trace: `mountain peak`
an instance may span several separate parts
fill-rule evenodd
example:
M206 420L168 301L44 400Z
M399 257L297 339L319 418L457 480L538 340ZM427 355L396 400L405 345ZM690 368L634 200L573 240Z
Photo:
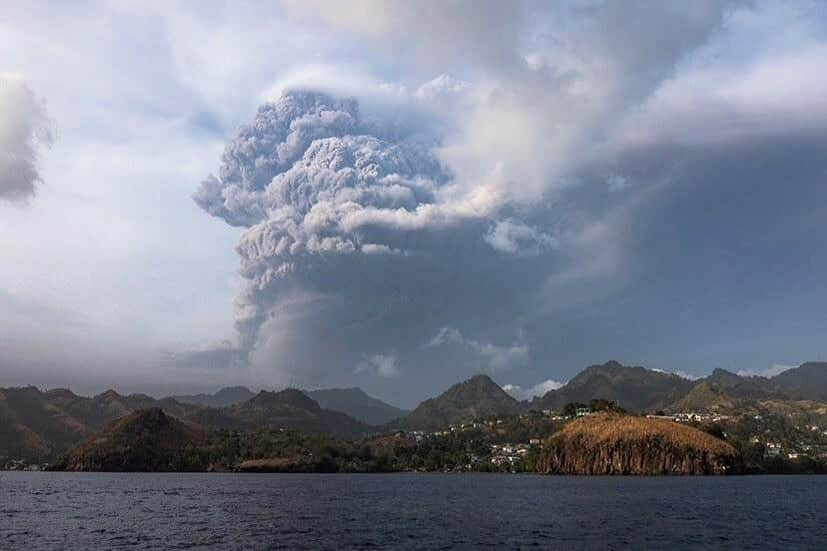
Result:
M293 388L289 388L276 392L272 392L263 390L250 401L252 405L260 407L287 407L312 411L320 409L319 404L300 390Z
M409 428L435 429L444 428L453 424L484 417L516 414L519 410L519 403L488 376L484 374L478 374L466 380L455 384L442 394L423 402L411 413L400 420L400 424Z
M119 399L123 397L113 389L108 389L93 398L100 399L104 399L106 400Z
M161 408L153 407L135 411L111 423L101 431L69 450L58 462L58 467L67 470L123 471L160 471L199 470L205 467L198 455L180 454L181 449L206 444L207 432L199 426L167 416Z
M592 365L578 374L561 388L550 391L532 403L532 408L560 410L568 403L588 403L594 399L601 399L618 401L620 406L630 410L639 411L655 410L664 407L686 392L693 386L692 382L672 373L657 371L638 366L625 366L615 360L611 360L601 365Z

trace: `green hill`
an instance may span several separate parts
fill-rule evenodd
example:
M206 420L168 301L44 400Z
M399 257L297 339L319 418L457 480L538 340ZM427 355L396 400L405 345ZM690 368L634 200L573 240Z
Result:
M133 412L109 425L102 431L85 440L65 453L53 467L58 470L83 471L127 471L144 472L167 471L204 471L207 467L207 460L203 448L208 442L207 431L192 423L183 422L166 415L161 408L152 408Z
M685 395L666 409L677 412L693 412L710 411L729 410L735 407L736 401L713 385L706 381L700 381Z
M566 403L588 403L593 399L604 399L618 402L621 407L631 411L645 411L663 408L678 399L690 390L694 383L675 374L656 371L640 367L624 366L614 360L604 364L590 366L581 372L562 387L532 401L530 408L560 410Z
M390 427L412 430L430 430L446 428L450 425L485 417L517 414L521 408L519 402L509 395L487 375L480 374L460 383L454 385L441 395L422 402L415 410L398 420L390 423Z

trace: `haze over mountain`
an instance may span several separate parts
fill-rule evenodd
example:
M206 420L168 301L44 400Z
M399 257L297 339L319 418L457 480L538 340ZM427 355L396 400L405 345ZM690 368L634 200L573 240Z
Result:
M345 413L357 420L370 425L381 425L407 414L407 410L397 408L367 394L361 388L347 388L343 389L329 389L309 390L304 392L324 408Z
M345 413L362 422L371 425L380 425L404 415L407 411L390 405L365 393L361 388L352 388L306 390L302 391L324 408ZM257 395L246 387L238 386L223 388L212 394L180 395L171 397L181 403L207 406L213 408L220 408L243 403Z
M785 371L773 377L771 381L788 394L810 400L827 401L827 362L807 362L796 368Z

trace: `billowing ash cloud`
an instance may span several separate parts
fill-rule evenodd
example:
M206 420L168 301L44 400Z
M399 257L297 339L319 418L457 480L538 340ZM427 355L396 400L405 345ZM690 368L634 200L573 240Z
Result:
M372 371L389 377L405 368L396 364L396 350L421 350L441 325L462 326L456 319L482 318L486 308L478 299L483 293L504 292L500 287L515 278L503 274L520 272L505 253L527 250L534 256L550 244L550 237L509 221L498 223L461 206L466 203L447 197L453 177L433 153L438 142L412 131L361 116L357 102L308 91L290 91L275 102L262 105L251 123L242 127L226 147L218 176L208 176L193 197L204 210L246 230L237 248L241 263L240 272L249 284L238 301L236 324L243 348L250 350L252 365L287 374L293 380L323 376L333 367L351 374L358 366L373 365Z
M37 182L41 179L37 167L37 148L39 144L47 144L51 142L51 134L44 106L37 98L19 75L0 73L0 199L13 200L23 200L34 195Z

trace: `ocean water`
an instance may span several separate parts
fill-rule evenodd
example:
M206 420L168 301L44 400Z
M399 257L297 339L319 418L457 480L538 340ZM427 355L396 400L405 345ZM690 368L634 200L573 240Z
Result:
M524 475L481 475L404 474L374 475L31 473L0 472L0 550L83 549L484 549L827 549L827 476L764 476L720 478L553 477Z

